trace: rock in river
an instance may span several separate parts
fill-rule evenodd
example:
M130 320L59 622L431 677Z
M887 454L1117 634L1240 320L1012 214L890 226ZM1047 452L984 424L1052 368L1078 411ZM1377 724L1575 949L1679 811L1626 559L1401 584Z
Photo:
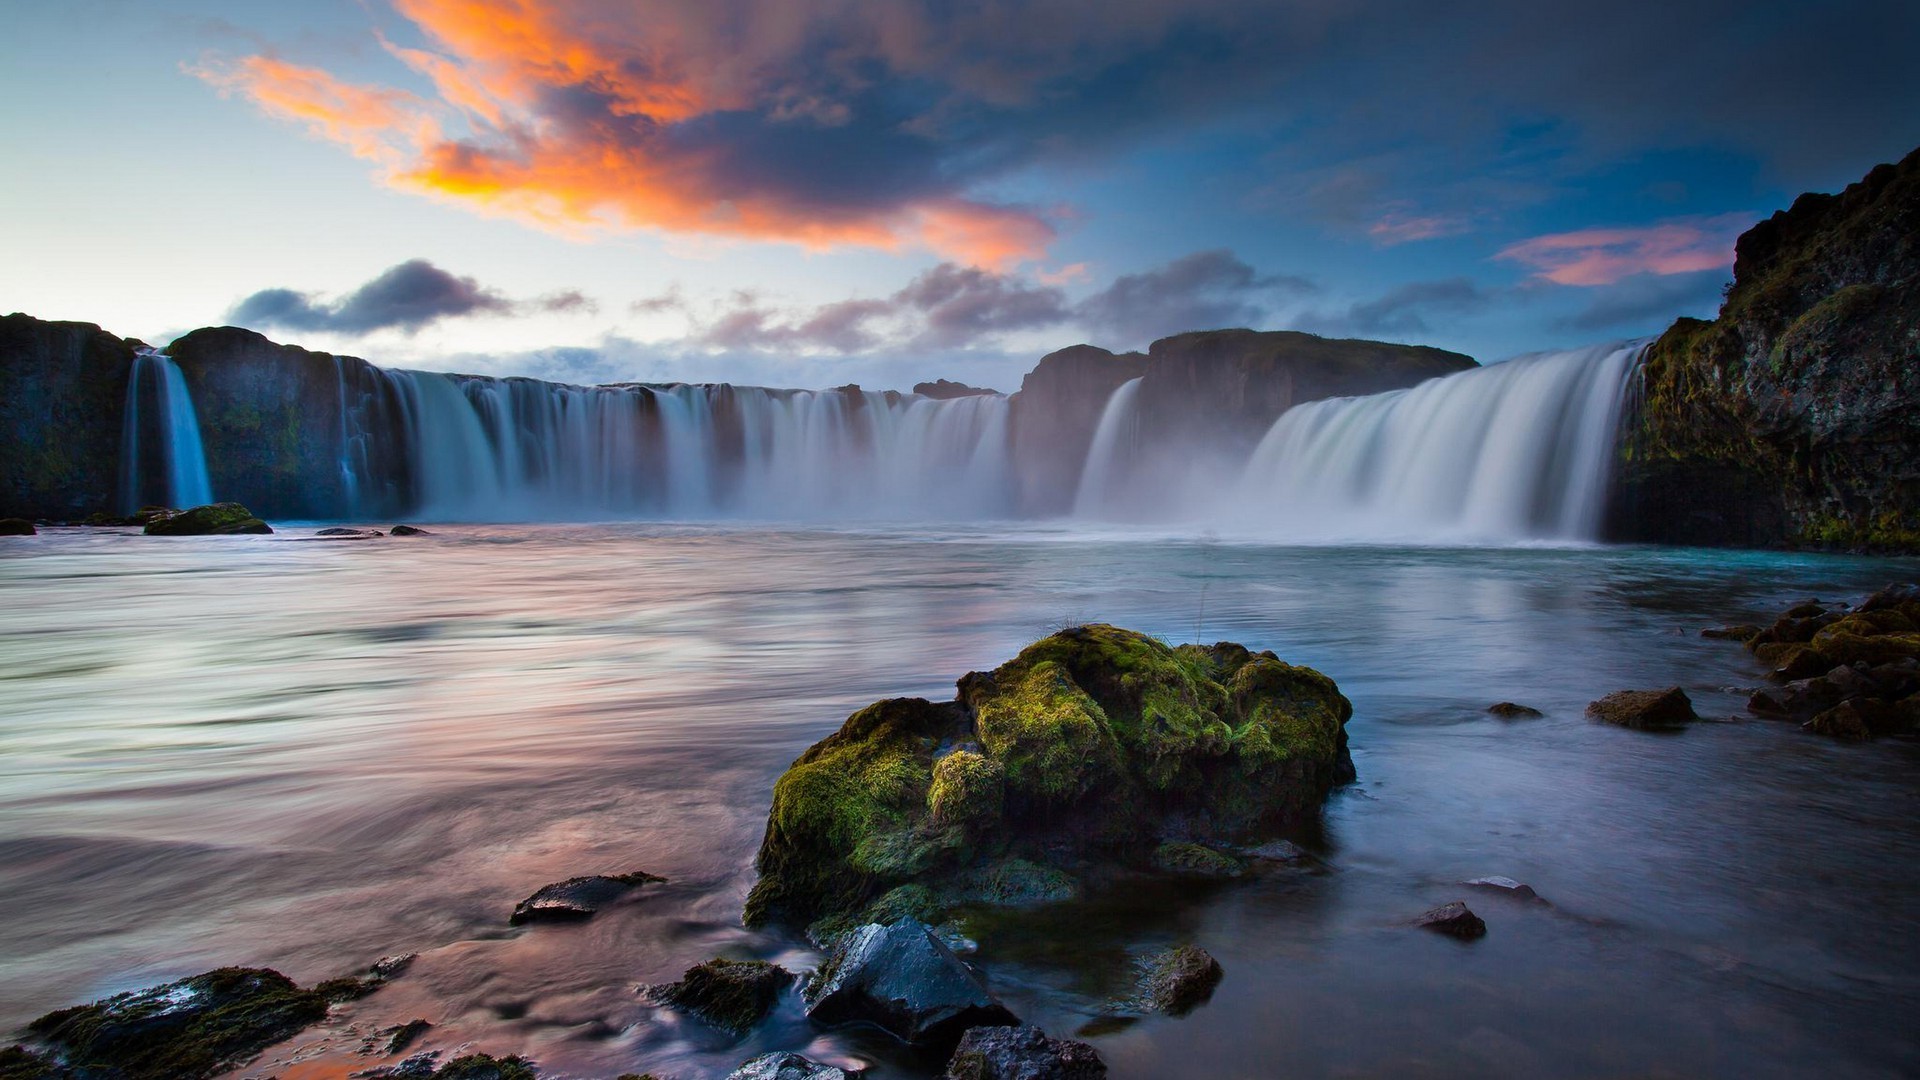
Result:
M952 1045L967 1028L985 1025L1008 1025L1020 1022L987 988L976 973L958 958L929 927L915 919L903 919L887 927L871 923L844 936L804 990L809 1018L827 1026L868 1022L911 1044L929 1046Z
M1665 690L1653 691L1622 691L1611 694L1589 704L1587 714L1590 718L1635 729L1646 730L1676 729L1698 719L1686 694L1677 686Z
M848 1073L838 1068L815 1062L798 1054L787 1052L776 1052L757 1057L744 1063L727 1076L725 1080L851 1080Z
M743 1035L761 1022L776 1004L781 993L793 980L792 973L775 964L754 960L741 961L715 958L688 969L680 981L651 988L648 993L655 1001L690 1013L731 1034Z
M1462 902L1454 901L1425 912L1414 921L1414 925L1461 939L1475 939L1485 936L1487 931L1486 924Z
M758 863L761 876L747 900L746 921L815 925L817 938L887 917L868 908L909 885L921 889L918 916L933 922L958 903L997 902L978 887L997 867L1018 866L1049 895L1073 895L1078 874L1150 869L1157 849L1164 855L1255 842L1316 815L1332 786L1353 779L1345 729L1352 707L1326 675L1232 643L1172 647L1138 633L1102 624L1069 628L1035 643L992 672L967 674L953 703L898 698L870 705L801 756L777 783ZM1238 867L1230 855L1207 860L1216 872Z
M1185 945L1163 950L1146 960L1140 984L1138 1002L1145 1009L1181 1017L1209 1000L1224 974L1220 964L1206 950L1195 945Z
M195 507L155 517L148 521L143 530L145 534L159 536L269 534L274 530L240 503L225 502Z
M1099 1080L1107 1075L1106 1066L1094 1048L1083 1042L1049 1037L1043 1030L1029 1026L993 1026L972 1028L962 1038L948 1065L944 1080Z
M19 518L0 518L0 536L29 536L38 534L32 521Z
M537 921L578 921L591 918L601 907L643 884L661 882L666 879L644 872L634 872L620 875L578 877L545 886L516 906L509 920L511 926Z

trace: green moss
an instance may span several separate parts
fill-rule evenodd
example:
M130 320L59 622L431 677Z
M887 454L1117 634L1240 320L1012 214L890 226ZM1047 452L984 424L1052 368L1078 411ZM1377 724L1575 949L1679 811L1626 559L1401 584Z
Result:
M1245 865L1235 857L1202 845L1188 842L1170 842L1159 845L1152 854L1152 865L1163 872L1209 877L1237 877L1245 871Z
M775 1006L781 993L793 980L792 973L774 964L756 960L740 961L716 958L690 968L679 982L655 989L654 996L660 1003L684 1010L729 1033L743 1035L759 1024Z
M0 1080L61 1080L70 1074L58 1069L55 1064L19 1045L0 1050Z
M986 865L962 877L954 886L953 897L961 902L1017 907L1060 902L1079 898L1082 890L1079 881L1064 871L1020 858L1005 858Z
M1117 755L1109 720L1099 704L1069 678L1066 670L1052 660L1040 659L1004 676L996 672L997 692L975 704L977 729L984 748L1004 767L1006 792L1027 807L1045 810L1073 802L1116 776Z
M1005 787L1004 769L999 763L973 751L957 750L936 761L928 796L928 807L934 826L977 830L989 828L999 821L1003 811Z
M185 1080L212 1075L325 1017L328 1003L319 993L302 990L280 973L264 969L224 968L166 985L51 1013L30 1023L28 1031L59 1052L67 1064L83 1070L92 1069L131 1080Z
M457 1058L443 1065L431 1075L431 1080L539 1080L538 1074L529 1061L516 1055L497 1059L481 1052Z

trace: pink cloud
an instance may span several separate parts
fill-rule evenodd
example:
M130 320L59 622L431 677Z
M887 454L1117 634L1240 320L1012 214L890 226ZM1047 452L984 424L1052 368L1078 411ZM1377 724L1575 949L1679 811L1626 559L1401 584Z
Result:
M1727 268L1733 264L1735 239L1753 220L1747 214L1728 214L1705 218L1678 219L1638 228L1595 228L1535 237L1503 248L1494 258L1517 262L1532 269L1538 278L1564 285L1600 287L1637 274L1669 275Z

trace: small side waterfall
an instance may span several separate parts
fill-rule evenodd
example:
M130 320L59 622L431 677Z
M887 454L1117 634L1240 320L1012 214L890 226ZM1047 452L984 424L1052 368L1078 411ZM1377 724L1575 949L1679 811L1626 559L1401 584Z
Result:
M123 512L131 514L145 504L187 508L213 502L212 487L197 416L180 367L168 356L153 348L138 348L130 371L124 413L121 462L120 501Z
M1098 518L1112 509L1119 493L1113 490L1137 452L1138 416L1136 403L1143 377L1136 377L1123 383L1114 390L1104 408L1093 437L1075 497L1073 511L1077 518Z
M1359 398L1330 399L1298 406L1280 416L1252 455L1229 515L1263 534L1296 539L1389 540L1583 540L1596 538L1624 395L1645 344L1632 343L1525 357L1433 380L1413 388Z

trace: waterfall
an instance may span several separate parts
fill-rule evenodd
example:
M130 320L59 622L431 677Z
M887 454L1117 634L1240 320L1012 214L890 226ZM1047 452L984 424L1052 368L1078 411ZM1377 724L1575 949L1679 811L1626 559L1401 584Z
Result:
M1596 538L1624 395L1646 343L1631 343L1523 357L1429 381L1413 388L1357 398L1328 399L1298 406L1281 415L1255 450L1225 514L1266 536L1317 540L1587 540Z
M807 520L942 520L1004 518L1010 515L1008 402L999 394L940 400L911 395L854 390L802 391L709 385L575 387L518 379L492 379L413 371L381 372L394 405L412 497L405 513L434 520L594 520L623 518ZM350 502L364 486L355 467L345 467ZM345 449L365 444L368 433L350 429L340 440ZM354 503L354 514L369 516L374 508Z
M1144 376L1128 380L1114 390L1104 408L1091 443L1074 502L1073 515L1082 518L1098 517L1111 512L1120 493L1117 488L1136 452L1138 416L1135 404Z
M146 504L188 508L213 502L212 488L198 420L182 371L170 357L154 348L137 348L130 372L124 411L121 463L120 505L129 515Z

